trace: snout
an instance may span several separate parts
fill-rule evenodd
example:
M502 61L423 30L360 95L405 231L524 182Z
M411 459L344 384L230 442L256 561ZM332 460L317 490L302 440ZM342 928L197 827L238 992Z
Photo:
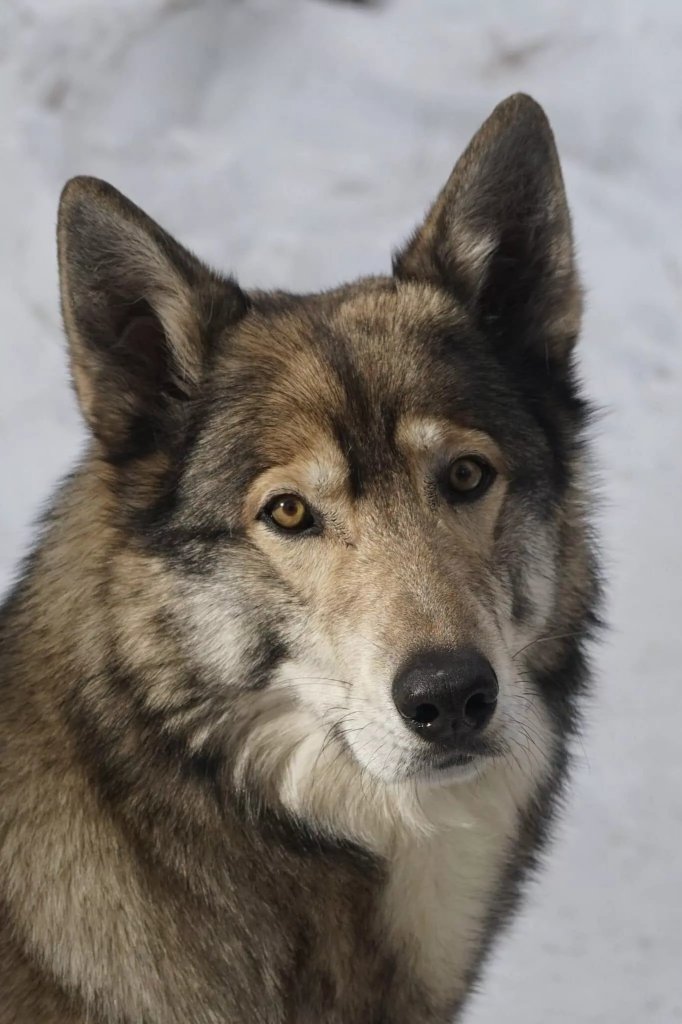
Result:
M456 650L427 650L414 655L397 673L392 688L393 700L407 726L424 740L452 751L467 753L486 729L494 715L497 703L498 687L497 677L489 661L474 648L461 648Z

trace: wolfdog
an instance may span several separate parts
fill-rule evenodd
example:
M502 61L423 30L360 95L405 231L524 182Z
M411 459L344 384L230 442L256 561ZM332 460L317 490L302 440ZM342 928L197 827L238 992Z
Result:
M442 1024L457 1017L544 841L560 795L586 684L599 587L591 530L586 402L579 392L573 353L582 311L570 222L553 134L539 105L519 94L501 102L473 139L420 227L393 259L393 272L311 295L249 291L206 267L110 185L84 176L67 182L60 202L58 240L62 304L73 382L91 440L78 467L62 485L0 619L0 1022L13 1024Z

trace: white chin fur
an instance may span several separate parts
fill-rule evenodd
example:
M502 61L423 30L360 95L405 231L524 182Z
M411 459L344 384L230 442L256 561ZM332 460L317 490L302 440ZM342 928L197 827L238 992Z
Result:
M275 792L284 806L301 820L333 836L348 838L385 855L401 835L426 836L442 829L477 827L508 830L548 772L554 745L549 721L539 702L525 730L511 743L509 756L477 760L470 765L406 776L407 759L405 748L393 747L391 732L379 736L377 748L386 743L385 757L373 758L363 742L364 763L360 763L355 744L351 749L330 724L284 695L265 691L257 697L261 707L245 740L235 773L237 783L246 789L264 780L270 792ZM382 775L371 771L380 763ZM394 755L386 756L390 744Z
M263 785L300 819L334 836L348 837L380 853L391 847L398 834L424 835L443 827L454 827L487 814L486 807L496 807L514 818L547 774L554 744L549 719L539 695L529 695L525 681L514 676L515 665L499 651L496 668L502 682L499 706L491 730L501 747L509 751L494 759L477 758L472 764L440 770L416 766L424 741L412 735L401 720L392 701L389 686L373 685L359 673L359 685L341 679L331 650L323 659L286 662L266 689L249 695L234 780L245 790Z

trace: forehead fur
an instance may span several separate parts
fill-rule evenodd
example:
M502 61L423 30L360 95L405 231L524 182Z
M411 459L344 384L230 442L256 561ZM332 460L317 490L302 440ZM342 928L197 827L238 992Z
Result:
M249 418L257 460L263 469L303 458L314 459L320 445L332 440L347 461L351 492L360 495L370 479L377 480L395 465L394 433L397 422L405 414L428 409L434 376L428 367L434 340L464 330L466 317L453 301L429 286L380 280L367 281L319 296L262 298L227 344L222 357L222 386L227 390L220 396L224 432L231 433L236 419Z
M433 340L465 329L466 316L447 296L427 286L378 278L317 296L257 296L251 313L227 341L217 371L218 401L241 417L248 406L266 440L271 457L283 460L300 455L310 436L324 431L346 449L354 432L368 438L403 414L427 406L433 385Z
M466 315L448 296L426 285L399 282L392 279L370 279L331 292L308 296L257 296L251 315L242 322L226 353L227 360L259 366L270 379L297 383L308 389L313 402L321 389L327 388L327 398L339 391L339 384L348 386L361 377L378 393L413 390L423 378L423 370L414 359L432 337L466 326Z
M241 448L249 444L248 462L260 471L301 458L314 458L322 438L332 440L350 462L353 488L360 493L366 479L395 464L396 452L393 442L398 422L406 416L438 418L490 434L502 447L525 448L527 461L544 445L543 435L525 409L520 391L462 308L447 294L429 285L377 278L314 296L254 295L251 313L225 338L209 382L212 427L232 465L243 460L243 451L236 452L228 439L238 437Z

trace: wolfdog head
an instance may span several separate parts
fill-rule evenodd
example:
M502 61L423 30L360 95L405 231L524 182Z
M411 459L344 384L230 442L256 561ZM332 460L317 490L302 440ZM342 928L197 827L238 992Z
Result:
M593 581L584 508L582 446L585 407L577 392L571 355L582 315L570 222L555 145L545 115L531 99L516 95L498 106L468 147L420 228L394 258L392 276L364 279L319 295L243 292L234 281L211 272L110 186L92 179L73 179L63 193L59 229L62 298L75 386L94 440L86 468L97 475L103 494L97 520L112 543L108 612L102 624L120 670L134 680L136 706L154 714L160 732L181 738L182 755L219 760L239 787L258 783L298 810L358 778L374 795L416 785L463 784L523 762L529 772L545 770L572 720L582 658L574 639L585 627Z

